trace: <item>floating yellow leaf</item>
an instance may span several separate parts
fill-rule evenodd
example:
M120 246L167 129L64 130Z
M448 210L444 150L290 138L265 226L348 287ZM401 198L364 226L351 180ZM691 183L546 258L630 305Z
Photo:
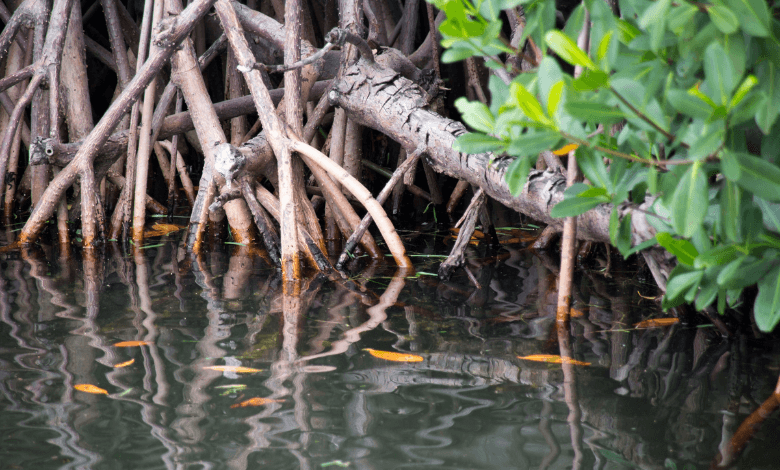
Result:
M556 355L542 354L538 354L536 355L522 356L518 356L519 360L520 359L538 362L542 362L559 364L563 363L586 366L591 365L591 363L587 362L580 361L573 359Z
M76 390L92 394L108 394L108 391L106 390L90 384L78 384L74 386Z
M114 344L115 347L134 347L139 346L150 345L151 343L146 341L142 341L138 340L139 341L125 341Z
M134 363L134 359L130 359L130 360L114 365L114 368L122 368L130 365Z
M152 230L165 232L168 233L177 231L182 229L183 227L178 225L170 224L156 223L151 226Z
M160 223L156 223L151 226L149 231L144 232L144 237L151 237L162 236L182 229L184 227L177 225Z
M263 371L258 369L240 366L206 366L205 369L213 370L223 372L246 373L255 373Z
M385 360L397 362L420 362L424 359L422 356L410 354L393 352L383 351L367 348L363 350L370 352L369 353L373 356Z
M553 152L554 155L561 156L568 155L569 152L577 149L578 148L578 144L569 144L554 151Z
M257 397L252 398L239 403L231 405L230 409L231 408L235 408L255 406L261 406L266 405L272 403L279 403L284 402L284 400L278 399L273 399Z
M659 318L655 319L651 319L642 321L633 325L637 328L656 328L661 327L670 326L679 322L679 318Z

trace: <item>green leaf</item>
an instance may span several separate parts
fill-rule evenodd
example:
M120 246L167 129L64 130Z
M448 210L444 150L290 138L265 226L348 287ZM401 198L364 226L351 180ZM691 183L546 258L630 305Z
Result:
M444 52L441 59L442 63L452 63L461 61L473 56L479 55L479 52L473 48L463 47L456 47L458 46L447 49Z
M577 197L602 197L607 198L608 194L606 189L601 187L588 187L588 188L576 194Z
M754 304L754 317L757 325L762 332L771 332L780 320L780 265L771 270L758 284L758 290L759 292Z
M548 116L552 117L555 111L551 111L551 100L560 100L563 87L563 81L564 75L556 60L549 56L544 56L539 64L537 71L537 75L539 92L542 104L547 106ZM560 88L554 96L552 89L560 83Z
M550 212L551 217L558 218L578 216L599 205L607 202L610 200L605 197L578 197L565 199L554 206Z
M611 66L616 60L619 47L619 42L614 29L605 33L598 46L596 56L599 63L605 70L610 70Z
M741 77L736 76L734 68L728 55L721 44L717 42L713 42L706 49L704 58L705 82L709 91L709 96L718 103L722 105L727 105L730 100L732 92Z
M685 265L679 265L671 271L667 286L667 290L663 302L663 307L668 308L680 303L683 299L682 297L693 287L698 286L704 274L704 270L691 270L691 268Z
M554 123L545 114L538 100L519 82L513 82L510 86L510 93L513 97L516 105L520 108L527 117L533 121L548 127L554 127Z
M511 194L515 197L519 195L526 182L529 171L532 164L532 159L528 157L518 157L509 166L505 175L505 179L509 188Z
M571 83L575 91L589 91L608 86L609 82L609 75L606 73L599 70L585 70L579 78L576 79Z
M580 49L574 41L560 31L556 30L551 30L546 33L545 40L549 47L563 60L573 65L578 65L593 70L597 69L595 64L582 49Z
M701 225L707 212L708 205L708 195L706 175L701 170L701 162L696 162L685 173L673 196L671 210L672 224L676 232L686 238L691 237L694 232L701 229Z
M483 0L479 8L480 14L488 20L491 21L495 21L499 19L501 11L506 9L513 8L518 5L525 2L525 0Z
M718 245L706 252L702 253L695 258L694 267L699 268L708 268L708 267L724 265L732 261L742 254L734 245Z
M560 80L551 87L548 95L547 102L547 106L548 116L555 117L560 102L563 96L564 90L564 81Z
M606 106L588 101L567 101L565 107L566 111L576 119L595 124L612 124L622 121L626 116L620 109Z
M719 30L725 34L730 34L736 32L739 26L739 21L736 15L727 7L721 4L715 3L707 8L707 11L711 20Z
M627 257L642 250L655 246L658 243L655 237L652 238L641 243L633 247L624 254L625 257Z
M757 70L757 75L759 83L759 89L767 99L759 108L755 116L756 122L764 134L769 134L772 127L777 118L780 113L780 86L777 65L770 60L765 60L758 65Z
M708 104L713 112L718 106L711 98L700 91L697 86L693 86L687 90L687 93L695 97Z
M736 153L731 157L739 168L737 184L747 191L749 191L768 201L776 202L780 201L780 170L777 166L758 157L743 153ZM725 177L729 178L729 173L725 173Z
M593 184L599 187L605 188L608 193L611 193L613 189L608 174L606 167L601 156L587 148L578 148L577 161L579 166L585 176Z
M672 8L669 15L668 22L668 29L679 36L686 32L690 31L690 26L694 16L699 10L696 6L689 4L682 4Z
M627 21L623 19L619 19L617 22L619 37L620 41L624 44L628 44L641 34L641 31L632 24Z
M453 147L456 151L468 154L476 154L495 151L503 148L506 144L501 140L491 136L479 133L467 133L458 137Z
M622 219L618 220L619 219L617 210L614 207L610 218L610 239L612 244L626 257L631 247L632 236L631 227L631 213L627 213Z
M717 277L717 284L723 288L729 289L744 288L757 283L764 277L769 270L775 266L776 261L773 256L769 259L758 259L753 256L743 256L731 262L724 267Z
M512 139L506 151L509 155L516 156L526 156L530 155L535 156L541 152L555 147L562 138L558 132L544 129L540 130L529 130L518 137Z
M732 98L729 104L728 109L730 110L736 107L744 98L747 94L758 82L757 78L753 75L748 75L750 76L746 77L737 89Z
M655 237L659 244L676 257L679 262L690 266L694 266L694 261L699 254L698 252L691 242L687 240L677 239L673 238L672 235L666 232L658 232Z
M685 91L677 89L669 89L667 92L667 101L679 112L691 117L703 120L708 119L713 112L713 108L706 102L692 95Z
M755 201L762 212L764 225L769 229L774 231L780 233L780 204L771 204L765 200L756 196Z
M474 129L485 133L489 133L495 131L495 120L492 114L486 105L477 101L469 101L464 97L459 97L454 103L461 114L464 122Z
M713 283L707 283L703 286L702 286L696 298L695 307L699 312L709 306L715 299L719 290L717 284Z
M650 47L652 51L656 52L661 48L666 28L667 12L671 4L671 0L657 0L650 5L643 13L639 20L639 26L644 29L650 31Z
M772 17L767 7L765 0L726 0L732 11L737 17L742 30L751 35L761 37L769 36L771 30L770 23Z
M720 191L719 198L721 214L719 219L720 231L726 240L734 242L742 242L742 237L739 224L738 224L743 194L742 189L735 183L726 179L723 186Z
M716 154L723 144L725 137L724 121L720 120L709 124L704 124L699 135L693 140L687 139L689 144L688 154L688 158L696 160L704 158Z

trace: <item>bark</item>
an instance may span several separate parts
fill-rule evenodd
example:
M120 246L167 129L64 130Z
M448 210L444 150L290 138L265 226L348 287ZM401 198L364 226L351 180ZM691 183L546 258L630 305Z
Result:
M35 208L22 230L19 240L22 244L32 243L36 240L46 221L52 214L57 201L62 198L65 192L74 182L77 174L85 175L93 171L92 164L97 153L121 118L135 101L145 87L173 54L177 45L183 40L194 25L210 8L214 0L193 1L180 15L167 19L155 38L161 46L160 50L145 63L117 100L113 102L102 118L84 142L83 146L74 159L49 185L40 202ZM94 242L85 238L85 244Z
M429 95L424 89L392 70L361 61L347 69L328 95L333 105L343 108L349 116L364 125L383 132L406 148L415 148L423 144L428 149L425 157L435 171L466 181L483 189L487 195L504 205L561 231L564 219L555 219L549 216L550 209L564 198L565 178L559 172L531 170L526 184L518 197L512 196L504 177L511 160L491 153L465 154L452 150L455 139L467 131L462 123L441 116L428 109ZM577 217L579 239L609 243L608 224L612 206L605 204ZM646 221L644 212L653 202L649 201L639 206L637 212L630 208L620 208L620 216L632 211L633 244L637 244L654 237L655 231Z

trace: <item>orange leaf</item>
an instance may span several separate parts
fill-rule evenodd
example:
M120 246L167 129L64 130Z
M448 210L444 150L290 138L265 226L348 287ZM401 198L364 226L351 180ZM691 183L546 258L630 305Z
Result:
M578 148L578 144L568 144L554 151L553 152L554 155L561 156L568 155L569 152L577 149Z
M182 229L184 227L172 224L155 223L151 227L151 229L160 232L169 233L177 231Z
M570 311L570 316L573 317L577 318L584 317L584 312L580 310L573 308L571 308Z
M140 341L125 341L114 344L115 347L134 347L139 346L150 345L151 343L146 341L142 341L138 340Z
M581 365L586 366L592 363L580 361L569 358L556 355L542 354L538 354L536 355L522 356L518 356L519 359L521 359L538 362L554 363L556 364L567 363L575 365Z
M385 360L397 362L420 362L424 360L422 356L410 354L393 352L375 350L373 349L368 348L363 349L373 356Z
M207 366L203 368L206 369L218 371L223 372L246 373L255 373L263 371L258 369L240 366Z
M108 391L106 390L90 384L78 384L74 386L76 390L92 394L108 394Z
M274 399L255 397L244 401L237 404L233 404L230 408L236 408L254 406L261 406L266 405L272 403L279 403L284 402L284 400L278 399Z
M129 360L115 365L114 368L122 368L130 365L134 363L134 359L131 359Z
M661 318L645 320L635 324L634 326L637 328L656 328L661 327L670 326L679 322L679 318L675 318Z

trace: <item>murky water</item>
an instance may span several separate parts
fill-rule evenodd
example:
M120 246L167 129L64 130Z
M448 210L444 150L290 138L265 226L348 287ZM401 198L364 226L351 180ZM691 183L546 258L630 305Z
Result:
M87 468L91 469L258 468L281 469L355 468L359 469L706 468L737 431L739 424L774 390L780 357L770 344L745 333L727 342L706 319L650 329L633 328L642 319L667 316L656 310L653 287L612 267L615 283L596 270L578 275L570 340L555 333L555 264L519 248L503 248L495 258L473 251L468 265L473 281L461 270L447 284L424 274L414 278L393 277L393 270L379 265L348 281L319 279L303 284L300 298L283 298L275 270L241 250L193 260L168 242L133 258L109 251L106 260L72 268L75 263L43 252L17 252L1 256L0 288L0 467L7 469ZM771 416L735 463L737 468L778 468L780 451L773 441L779 419ZM517 357L541 354L559 355L561 344L569 345L575 359L591 365L543 363ZM435 272L438 259L417 258L420 272ZM99 388L90 394L75 388L85 383ZM404 357L386 357L376 351L404 353ZM122 341L144 341L141 345L121 347Z

